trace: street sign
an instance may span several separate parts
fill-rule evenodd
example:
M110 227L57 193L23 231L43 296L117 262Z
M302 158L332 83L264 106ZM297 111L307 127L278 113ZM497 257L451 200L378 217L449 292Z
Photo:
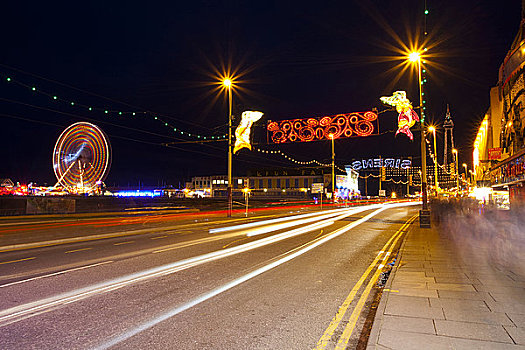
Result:
M312 193L321 193L323 192L324 184L322 183L312 183Z

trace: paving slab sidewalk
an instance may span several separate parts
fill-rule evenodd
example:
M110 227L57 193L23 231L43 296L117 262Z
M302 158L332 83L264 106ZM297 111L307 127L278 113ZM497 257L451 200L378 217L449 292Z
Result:
M401 247L396 264L385 287L376 315L366 350L379 349L418 349L525 349L525 280L512 272L493 263L482 253L491 247L461 246L445 232L440 232L436 228L422 229L416 220L408 233Z

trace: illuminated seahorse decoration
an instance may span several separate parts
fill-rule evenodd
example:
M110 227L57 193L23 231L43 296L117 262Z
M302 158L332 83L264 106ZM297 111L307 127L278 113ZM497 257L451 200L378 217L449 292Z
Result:
M235 135L236 139L233 152L234 154L242 148L246 147L251 150L252 149L250 141L250 132L252 124L257 121L262 117L263 113L256 111L244 111L242 115L241 121L235 131Z
M401 132L406 134L413 141L413 135L410 129L415 123L419 118L416 112L414 111L410 102L406 97L406 91L395 91L392 96L387 96L379 98L383 103L388 105L395 106L398 113L399 113L398 120L398 129L396 135Z

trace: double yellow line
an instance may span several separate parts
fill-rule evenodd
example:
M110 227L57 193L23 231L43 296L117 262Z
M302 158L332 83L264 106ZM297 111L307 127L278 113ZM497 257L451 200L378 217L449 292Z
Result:
M403 234L417 217L417 214L408 220L387 242L367 269L360 278L347 297L332 320L330 324L321 337L316 345L315 350L326 349L327 346L336 329L337 329L350 305L373 269L376 267L377 263L381 260L379 266L367 285L354 309L346 326L335 348L337 350L345 349L370 292L372 288L382 271L392 251Z

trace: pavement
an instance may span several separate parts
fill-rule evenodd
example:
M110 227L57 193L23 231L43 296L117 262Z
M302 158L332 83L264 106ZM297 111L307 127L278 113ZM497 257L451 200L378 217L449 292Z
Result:
M515 269L491 258L494 248L491 244L485 244L474 235L472 239L464 240L470 234L464 230L451 234L448 226L434 227L430 229L420 228L417 220L408 233L402 245L395 265L385 286L376 314L366 350L404 349L525 349L525 277Z

